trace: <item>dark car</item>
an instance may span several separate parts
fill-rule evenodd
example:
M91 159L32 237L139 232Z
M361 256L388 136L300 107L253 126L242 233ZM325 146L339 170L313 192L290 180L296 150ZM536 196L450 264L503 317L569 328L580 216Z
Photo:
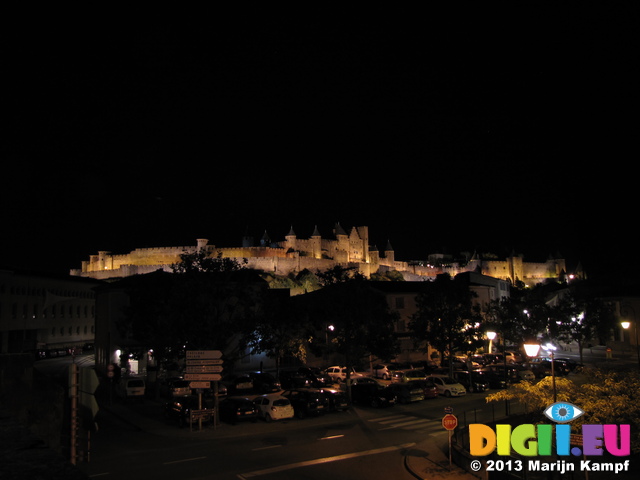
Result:
M198 396L192 395L186 395L179 397L175 397L169 402L165 406L164 414L167 419L171 421L177 421L180 427L194 423L201 419L206 422L211 422L213 419L213 403L204 399L201 405ZM192 417L192 412L196 413Z
M466 388L467 392L483 392L490 389L490 382L488 376L483 371L475 370L470 371L453 371L453 377Z
M556 360L553 361L553 370L551 360L546 358L533 358L529 364L531 370L537 378L542 378L553 375L560 376L567 375L570 371L566 363Z
M556 357L555 360L560 363L564 363L565 365L565 369L569 371L570 372L578 373L582 371L584 367L585 366L581 363L577 362L573 359L567 358L560 358Z
M180 377L174 377L160 381L160 393L162 396L170 398L174 396L179 396L190 395L192 392L190 386L190 382Z
M312 386L311 382L307 381L303 387L286 389L280 394L289 399L294 409L296 417L301 418L308 416L314 416L322 414L328 411L328 400L327 395L320 390Z
M395 383L390 385L389 388L393 391L395 398L396 403L403 403L403 404L421 401L424 400L424 391L420 386L412 384L411 385L407 382L408 383Z
M486 367L486 369L494 373L497 378L504 379L508 384L512 384L520 382L521 378L516 367L512 365L505 366L504 364L491 364Z
M269 373L265 372L251 372L247 374L252 380L253 386L252 393L264 394L277 392L281 390L281 384L274 376Z
M228 397L219 402L219 416L221 420L235 425L239 421L249 421L256 422L258 417L258 412L257 408L253 402L247 398L239 397Z
M313 388L300 388L282 391L282 396L287 397L293 406L296 417L301 418L323 414L328 410L328 399L326 395L322 390Z
M273 393L281 390L280 382L272 375L266 372L240 372L238 373L231 373L225 376L220 383L227 389L228 394L233 395L264 394Z
M334 388L321 388L322 392L326 395L328 402L328 411L331 412L344 411L348 409L349 405L348 400L346 394L342 390Z
M279 373L279 381L282 387L286 389L306 388L322 388L334 383L330 376L320 369L312 367L298 367L300 368L281 370Z
M227 389L229 395L245 395L253 392L254 384L253 378L247 373L232 373L225 375L220 383L224 385Z
M506 389L510 382L506 379L503 372L501 372L487 368L481 368L476 370L482 372L486 375L489 385L489 389Z
M351 391L352 402L358 404L367 405L378 408L379 407L387 407L395 405L395 396L393 391L388 387L380 385L376 383L363 383L350 385Z
M439 394L436 386L432 381L427 379L428 380L412 380L406 383L409 385L414 385L422 389L423 393L425 399L430 398L437 398Z

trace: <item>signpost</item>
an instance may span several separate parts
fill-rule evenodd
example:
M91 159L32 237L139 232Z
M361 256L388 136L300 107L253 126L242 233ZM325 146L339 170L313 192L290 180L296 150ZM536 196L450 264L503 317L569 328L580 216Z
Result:
M193 419L197 417L200 431L202 428L202 420L208 418L210 414L202 409L202 389L210 388L210 382L214 382L214 429L217 425L218 417L218 381L222 378L221 374L223 370L222 352L218 350L188 350L186 353L186 372L183 378L190 382L190 387L194 389L198 390L198 411L192 411Z
M453 410L451 407L445 407L445 414L442 420L442 424L444 428L448 431L449 441L449 464L450 470L452 467L452 439L453 431L458 425L458 420L456 416L452 414Z

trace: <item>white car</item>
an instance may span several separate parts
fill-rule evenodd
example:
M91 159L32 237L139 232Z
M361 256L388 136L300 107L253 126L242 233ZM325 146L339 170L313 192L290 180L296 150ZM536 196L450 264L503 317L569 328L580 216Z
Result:
M120 395L125 398L136 398L143 399L145 395L145 383L142 378L134 377L126 377L121 379L118 391Z
M462 396L466 395L466 391L465 387L454 379L446 375L432 375L427 378L427 380L431 380L435 385L438 391L438 395L443 395L447 397L458 396Z
M294 410L289 399L278 394L267 394L255 398L254 403L258 410L258 416L265 419L267 421L288 419L294 417Z
M341 382L346 380L347 368L338 366L333 366L326 369L327 374L335 381ZM361 377L365 376L363 374L358 372L357 372L352 366L350 374L350 378Z

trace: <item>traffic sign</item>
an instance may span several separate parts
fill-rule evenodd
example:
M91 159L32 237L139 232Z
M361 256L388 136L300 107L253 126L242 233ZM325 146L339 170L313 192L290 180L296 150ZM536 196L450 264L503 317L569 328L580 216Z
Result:
M186 373L221 373L223 370L222 366L218 365L202 365L194 366L186 365Z
M222 378L220 374L197 373L185 373L184 379L188 381L218 381Z
M450 431L455 429L456 428L458 424L458 420L456 416L451 414L447 414L443 417L442 422L442 424L445 429Z
M210 387L210 382L208 381L199 381L201 382L196 381L192 381L189 385L191 389L209 389Z
M220 359L186 359L186 364L189 365L195 366L196 365L222 365L224 360Z
M186 360L195 359L220 359L222 356L222 352L219 350L187 350L186 353Z

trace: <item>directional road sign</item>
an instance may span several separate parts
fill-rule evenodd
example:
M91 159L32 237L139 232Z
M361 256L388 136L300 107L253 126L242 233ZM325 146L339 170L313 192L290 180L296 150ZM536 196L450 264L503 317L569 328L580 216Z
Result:
M186 368L186 373L221 373L223 370L222 366L218 365L199 365L195 366L187 365Z
M218 381L222 378L220 374L196 373L185 373L184 379L188 381Z
M187 350L186 353L186 360L197 359L220 359L222 356L222 352L219 350Z

